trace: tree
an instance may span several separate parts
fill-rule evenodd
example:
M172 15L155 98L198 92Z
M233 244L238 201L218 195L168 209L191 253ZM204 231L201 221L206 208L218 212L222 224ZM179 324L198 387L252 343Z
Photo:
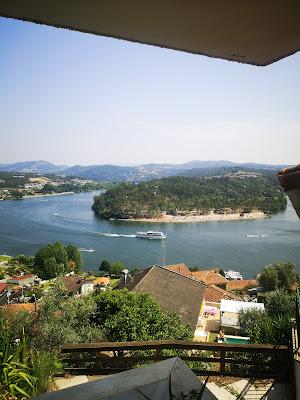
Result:
M99 267L99 271L103 271L109 273L110 273L111 269L111 265L108 260L104 259L101 263Z
M111 274L116 275L120 275L122 271L122 270L126 269L126 267L124 263L116 261L118 262L114 262L111 266L111 271L110 269Z
M44 268L43 268L41 277L47 279L47 277L53 278L57 276L62 274L64 272L64 268L63 264L58 264L55 258L56 257L49 257L44 260Z
M249 311L240 312L239 317L239 322L242 334L250 337L251 343L260 343L258 344L268 343L276 345L290 345L291 335L291 318L287 315L280 315L276 317L269 316L266 311L248 310Z
M270 264L265 266L261 274L258 279L260 285L267 291L271 291L280 288L290 291L293 284L297 283L299 278L295 270L295 265L290 262L283 262L277 261L273 264Z
M75 245L71 244L67 246L66 245L66 250L69 263L70 266L70 262L76 263L75 264L75 272L78 272L80 269L82 265L82 258L80 253L78 249Z
M12 263L21 264L27 266L33 266L34 262L34 257L32 256L20 255L16 255L18 256L13 257L11 261Z
M34 271L43 279L51 279L68 271L68 264L69 260L66 248L59 242L52 244L48 244L39 249L34 258Z
M279 282L278 280L278 276L277 272L273 266L274 265L268 265L266 266L265 266L261 274L258 279L259 283L266 291L270 291L275 290L278 286Z
M270 317L287 316L291 318L295 317L295 306L296 308L295 300L295 296L290 295L286 290L282 289L277 289L277 290L270 292L266 295L265 305L267 313Z
M100 326L108 340L113 341L130 341L178 339L191 339L192 335L189 327L181 324L179 315L172 313L163 313L160 307L150 295L142 293L135 293L125 290L104 291L94 295L95 301L97 305L93 322Z
M42 298L35 322L32 327L31 338L31 343L33 347L42 351L58 351L60 346L65 343L90 342L100 341L104 339L102 328L91 321L96 309L96 302L92 296L86 296L77 298L73 297L67 297L67 291L63 283L58 280L47 295Z

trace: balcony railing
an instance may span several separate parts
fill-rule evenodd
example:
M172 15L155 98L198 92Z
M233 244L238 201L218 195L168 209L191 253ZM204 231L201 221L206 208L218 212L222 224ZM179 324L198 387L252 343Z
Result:
M166 359L178 355L197 375L206 376L214 375L259 378L281 378L288 373L292 358L289 348L283 345L277 346L266 344L262 345L252 344L243 345L239 344L191 342L185 341L148 341L144 342L111 342L75 344L67 344L62 347L62 356L65 372L74 375L82 374L93 375L105 375L120 372L149 363Z

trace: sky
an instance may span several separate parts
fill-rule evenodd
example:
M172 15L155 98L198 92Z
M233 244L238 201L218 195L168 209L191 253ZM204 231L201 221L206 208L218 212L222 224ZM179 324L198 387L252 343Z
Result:
M266 67L258 67L108 38L8 19L0 18L0 163L42 159L57 164L74 165L109 164L130 165L148 163L180 163L192 160L229 160L239 162L254 162L278 164L295 164L300 162L300 73L300 53Z

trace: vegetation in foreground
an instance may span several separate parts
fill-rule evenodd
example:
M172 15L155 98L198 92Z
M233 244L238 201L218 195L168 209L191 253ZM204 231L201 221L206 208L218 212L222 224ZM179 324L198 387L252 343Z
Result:
M265 291L259 295L259 299L264 302L265 307L265 311L261 311L253 310L245 311L239 314L239 320L242 334L249 336L252 343L270 343L275 345L284 344L290 347L291 343L292 321L295 317L295 312L296 308L294 288L299 282L299 277L295 270L295 265L289 262L282 262L276 261L275 263L265 266L257 281Z
M212 210L217 213L234 212L241 212L246 213L255 209L268 213L276 213L286 207L286 199L278 184L266 174L254 177L234 177L230 176L212 177L171 177L138 184L122 183L95 197L93 207L95 213L106 219L113 218L151 218L160 216L165 212L172 215L190 212L195 212L199 214L207 214Z
M192 339L190 328L181 324L179 315L171 313L163 313L159 306L151 296L145 294L131 293L126 290L101 292L78 298L69 295L62 282L58 279L54 284L48 294L41 299L37 312L32 314L25 311L14 314L0 308L0 355L9 347L10 354L21 353L15 339L26 337L27 346L22 351L24 369L21 369L25 381L19 381L20 387L28 396L17 390L10 394L12 398L19 399L44 393L50 384L52 374L61 370L63 365L59 362L59 347L65 343L109 341L172 339ZM0 398L7 398L8 389L5 378L0 365ZM30 380L30 385L26 384L25 376Z

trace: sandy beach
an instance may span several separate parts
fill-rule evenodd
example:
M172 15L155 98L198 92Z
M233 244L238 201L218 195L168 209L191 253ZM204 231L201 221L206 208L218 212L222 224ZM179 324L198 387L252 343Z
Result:
M223 221L247 220L254 219L260 219L269 217L261 211L254 211L250 213L245 213L244 215L240 215L240 213L224 214L218 214L211 212L206 215L191 215L177 216L169 215L165 214L160 217L156 218L144 218L132 219L134 218L126 219L118 219L120 220L130 222L137 222L160 223L198 223L202 222Z

